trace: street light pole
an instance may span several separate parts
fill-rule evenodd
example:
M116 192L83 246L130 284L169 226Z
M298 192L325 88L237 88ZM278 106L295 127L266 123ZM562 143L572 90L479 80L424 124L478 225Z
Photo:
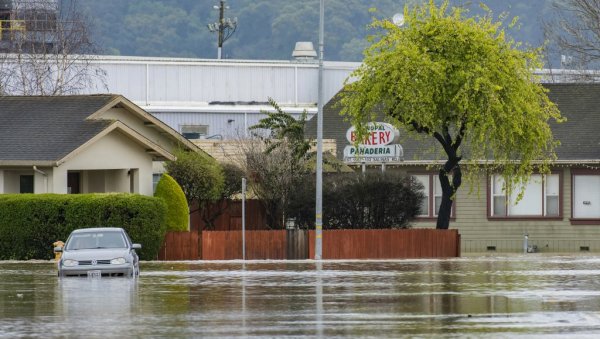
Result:
M322 260L322 228L323 224L322 197L322 189L323 181L322 177L323 167L323 64L324 42L324 0L320 0L319 23L319 58L318 81L318 96L317 129L317 153L316 176L316 198L315 215L316 219L315 224L315 260Z

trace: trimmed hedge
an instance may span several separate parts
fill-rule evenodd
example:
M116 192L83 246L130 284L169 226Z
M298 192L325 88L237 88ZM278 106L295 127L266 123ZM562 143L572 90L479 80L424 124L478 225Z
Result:
M349 173L334 173L324 176L323 191L323 229L372 229L405 228L410 227L410 222L420 213L421 203L424 198L423 186L413 178L393 171L380 172L375 171L364 173L357 172ZM292 189L293 194L289 202L287 218L295 218L296 226L305 229L314 229L315 201L315 175L309 174L303 180L301 184Z
M0 259L7 260L50 259L54 257L52 244L58 240L66 241L70 232L78 228L101 227L122 227L127 231L133 242L143 244L139 254L140 258L146 260L155 259L163 241L166 230L166 205L162 199L132 194L85 194L71 195L49 194L10 194L0 196Z
M164 173L156 186L155 197L163 199L167 206L167 231L189 231L189 213L190 215L188 204L184 193L180 185L168 174Z

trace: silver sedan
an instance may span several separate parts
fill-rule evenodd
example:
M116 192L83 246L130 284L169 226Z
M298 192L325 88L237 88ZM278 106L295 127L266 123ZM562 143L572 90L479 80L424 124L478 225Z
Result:
M55 252L62 252L58 265L58 276L63 277L70 276L101 277L109 277L116 276L135 277L139 275L139 259L135 249L141 249L141 244L133 244L123 228L87 228L73 231L63 247L55 247Z

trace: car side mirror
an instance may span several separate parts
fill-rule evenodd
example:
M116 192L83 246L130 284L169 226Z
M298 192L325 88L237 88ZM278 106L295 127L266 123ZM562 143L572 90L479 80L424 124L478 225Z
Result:
M132 249L138 249L138 250L142 248L141 244L132 244Z
M61 247L54 247L54 252L62 252L63 250L63 248Z

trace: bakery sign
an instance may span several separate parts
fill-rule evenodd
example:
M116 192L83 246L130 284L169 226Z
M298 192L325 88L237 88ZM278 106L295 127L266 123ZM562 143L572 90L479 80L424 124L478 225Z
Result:
M353 126L346 131L346 138L350 145L346 146L344 150L344 162L391 162L402 161L403 157L403 150L401 145L396 143L399 137L399 131L390 124L381 122L371 122L366 125L367 132L362 141L357 142L358 135L355 127Z

